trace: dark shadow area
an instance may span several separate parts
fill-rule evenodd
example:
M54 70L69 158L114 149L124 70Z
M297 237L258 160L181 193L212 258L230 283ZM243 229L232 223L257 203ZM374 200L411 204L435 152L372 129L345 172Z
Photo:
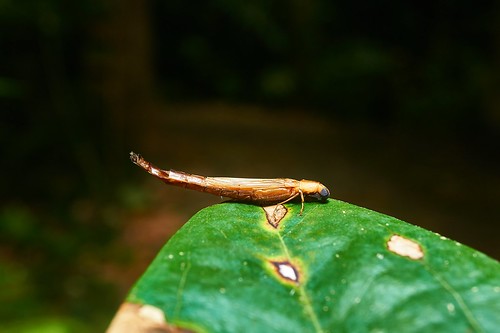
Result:
M132 149L160 167L213 176L313 179L328 185L334 198L388 214L456 240L500 259L498 240L500 176L498 170L500 143L500 5L493 0L478 4L466 2L406 3L384 1L367 4L300 0L289 2L249 1L240 2L172 1L1 1L0 5L0 130L3 177L0 182L0 331L33 332L52 327L69 332L103 331L133 282L138 278L161 247L190 216L207 205L220 202L220 198L166 186L133 165L127 157Z

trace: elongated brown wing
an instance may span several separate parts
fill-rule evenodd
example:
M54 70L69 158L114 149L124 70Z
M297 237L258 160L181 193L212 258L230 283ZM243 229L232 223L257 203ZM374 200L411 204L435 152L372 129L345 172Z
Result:
M219 177L207 177L205 191L218 195L244 201L251 201L265 203L278 202L286 200L298 193L299 189L299 183L297 180L285 178L269 179L243 178Z

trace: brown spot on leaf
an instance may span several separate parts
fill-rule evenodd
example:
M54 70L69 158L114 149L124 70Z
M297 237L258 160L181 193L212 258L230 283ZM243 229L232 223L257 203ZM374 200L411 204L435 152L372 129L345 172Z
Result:
M423 259L424 255L423 251L420 245L414 241L408 239L398 235L393 235L387 243L387 246L390 251L401 256L407 257L414 260Z
M194 331L187 329L170 325L166 322L164 314L162 310L156 307L149 305L144 305L129 303L123 303L116 314L106 332L109 333L135 332L142 333L194 333Z
M286 281L293 282L297 284L299 283L299 273L296 267L288 261L276 262L271 261L271 262L274 267L277 274L280 278L281 279L285 279Z
M266 218L268 223L274 228L278 228L279 224L281 221L286 215L288 211L283 205L279 204L278 205L268 206L263 208L266 214Z

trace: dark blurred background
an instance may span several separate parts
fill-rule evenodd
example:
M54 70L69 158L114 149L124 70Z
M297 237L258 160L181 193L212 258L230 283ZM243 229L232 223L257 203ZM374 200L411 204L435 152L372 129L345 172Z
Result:
M129 162L128 153L133 149L161 167L214 176L305 178L319 180L331 188L333 197L391 215L459 241L500 259L499 233L500 27L500 1L435 1L378 1L369 3L317 0L269 1L238 1L28 0L0 0L0 136L1 140L0 263L0 331L26 332L80 332L104 330L124 296L168 238L197 210L220 201L218 197L167 187Z

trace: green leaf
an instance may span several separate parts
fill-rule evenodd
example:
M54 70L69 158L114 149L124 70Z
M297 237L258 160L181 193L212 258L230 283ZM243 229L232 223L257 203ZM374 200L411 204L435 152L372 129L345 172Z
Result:
M479 252L436 234L385 215L336 200L329 200L326 204L306 203L303 215L299 215L300 204L286 204L288 211L276 228L269 223L262 207L229 202L204 209L191 218L169 241L131 291L127 302L150 305L163 311L168 325L200 332L497 332L500 325L500 266L498 262Z

